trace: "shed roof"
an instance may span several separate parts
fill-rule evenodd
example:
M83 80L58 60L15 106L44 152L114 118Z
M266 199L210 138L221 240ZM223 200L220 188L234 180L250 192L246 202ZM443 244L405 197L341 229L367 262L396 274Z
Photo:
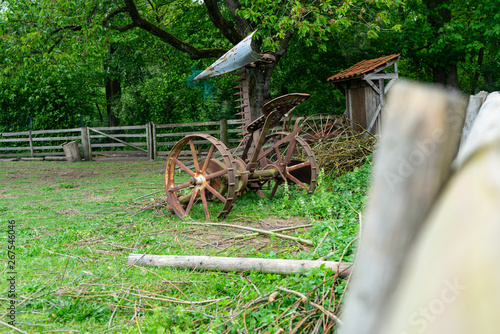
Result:
M381 66L386 65L390 61L399 57L399 54L392 54L394 55L385 56L374 59L364 60L337 74L332 76L327 79L328 82L342 81L348 79L354 79L358 77L376 69Z

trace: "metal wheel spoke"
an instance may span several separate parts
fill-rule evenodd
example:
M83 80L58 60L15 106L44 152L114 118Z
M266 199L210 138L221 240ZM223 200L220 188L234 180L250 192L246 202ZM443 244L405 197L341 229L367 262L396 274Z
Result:
M305 167L309 166L312 164L308 161L306 161L301 163L288 167L287 168L288 173L290 171L296 170Z
M201 173L205 173L205 172L207 168L212 155L214 151L214 145L211 145L211 146L208 153L205 161L201 170Z
M190 176L195 177L195 173L192 171L180 161L176 158L173 158L174 161L176 165L180 167L183 170L190 175Z
M227 169L223 169L223 170L218 171L208 175L205 178L207 181L221 176L227 173Z
M186 188L192 184L190 182L186 182L184 183L183 183L174 187L169 188L168 191L169 192L173 192Z
M309 191L309 187L308 187L305 185L300 181L292 175L290 174L288 174L287 177L288 178L294 182L296 184L303 188L307 191Z
M187 208L186 206L185 215L188 215L194 203L194 201L196 197L198 190L198 188L195 188L192 194L189 202Z
M273 145L274 150L279 164L280 164L284 161L282 161L281 152L279 150L279 145L280 144L276 145L278 141L276 137L273 137L274 144Z
M269 199L272 200L279 186L279 182L277 181L275 181L275 183L271 192L270 197Z
M205 216L207 220L210 220L210 215L208 209L208 205L205 192L205 189L201 189L200 192L201 197L202 201L202 203L204 210Z
M287 165L290 163L294 150L295 152L296 142L295 137L292 137L289 143L289 145L286 152L285 161L285 165Z
M212 193L215 196L222 202L225 204L227 202L226 198L225 198L211 186L207 182L206 187L206 189Z
M196 150L194 146L194 142L192 138L189 138L189 143L193 160L196 172L200 172L197 156Z

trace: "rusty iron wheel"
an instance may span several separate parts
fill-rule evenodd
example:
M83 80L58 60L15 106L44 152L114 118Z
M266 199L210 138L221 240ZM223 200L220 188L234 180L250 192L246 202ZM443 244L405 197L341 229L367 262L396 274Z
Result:
M208 220L218 214L219 218L225 217L233 207L236 197L237 173L233 157L225 145L219 140L209 135L203 134L193 134L185 137L176 143L172 149L167 159L165 174L165 184L168 200L174 212L181 218L189 214L196 203L201 201L206 219ZM195 145L209 141L208 147L204 149L197 149ZM218 206L209 202L220 202L224 205L222 209ZM182 153L187 153L187 157L181 162Z
M276 132L267 136L264 145L264 150L270 151L264 158L259 161L260 168L264 169L268 169L272 168L278 170L277 176L273 178L274 184L271 191L270 199L273 198L279 186L284 182L291 182L303 188L309 193L313 193L318 183L318 168L314 154L311 148L305 140L297 135L284 141L282 139L288 136L289 132Z

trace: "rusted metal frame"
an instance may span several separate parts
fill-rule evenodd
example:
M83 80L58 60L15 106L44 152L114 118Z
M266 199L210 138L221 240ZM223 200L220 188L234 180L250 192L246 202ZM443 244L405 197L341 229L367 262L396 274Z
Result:
M287 167L287 171L294 171L294 170L309 166L310 165L312 164L308 161L300 163L299 164L293 165L289 167Z
M303 128L304 124L302 124L294 129L293 131L289 133L284 137L272 146L265 151L261 153L258 157L256 161L258 161L264 157L268 154L273 150L275 146L278 146L285 142L287 140L293 137Z
M266 156L261 154L258 159L258 155L261 150L265 140L270 127L271 123L273 120L274 115L276 115L277 111L272 111L266 118L265 124L262 128L260 133L259 140L252 154L250 161L247 166L247 170L251 172L255 169L258 160L264 156Z
M144 152L147 153L149 152L145 149L141 148L137 146L122 140L118 139L117 138L110 135L104 133L100 131L93 128L87 128L90 130L100 134L104 136L129 146Z
M243 140L244 142L246 139L246 143L243 151L241 155L241 157L243 160L243 161L247 162L248 154L249 151L253 143L253 133L249 134L247 134Z
M293 152L295 149L296 142L295 137L296 136L292 136L288 146L287 151L285 158L285 165L287 165L290 163ZM297 118L294 125L294 129L292 132L299 131L304 127L304 123L303 125L299 127L299 123L305 118L301 117L298 117L300 118Z

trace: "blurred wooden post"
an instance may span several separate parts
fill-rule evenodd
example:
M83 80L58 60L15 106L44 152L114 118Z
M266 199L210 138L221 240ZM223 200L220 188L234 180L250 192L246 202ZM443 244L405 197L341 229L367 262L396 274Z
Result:
M444 183L449 175L451 163L457 152L465 113L466 101L460 94L434 86L428 86L400 81L393 86L388 98L384 115L380 147L375 157L375 168L359 250L344 311L342 334L387 334L380 332L381 321L384 317L389 300L401 273L401 267L413 242Z
M390 334L441 334L445 333L462 334L478 333L485 334L499 334L498 313L500 309L500 242L500 176L498 172L500 168L500 94L496 92L490 94L481 108L465 143L465 147L458 156L456 165L458 169L444 190L416 242L412 255L406 262L392 302L388 309L388 317L379 321L384 325L379 333Z
M227 127L227 120L225 119L221 119L220 122L220 139L227 147L228 145L228 139L227 134L228 136Z
M91 161L92 159L92 155L90 137L89 131L88 127L82 127L81 130L81 138L83 154L85 161Z

